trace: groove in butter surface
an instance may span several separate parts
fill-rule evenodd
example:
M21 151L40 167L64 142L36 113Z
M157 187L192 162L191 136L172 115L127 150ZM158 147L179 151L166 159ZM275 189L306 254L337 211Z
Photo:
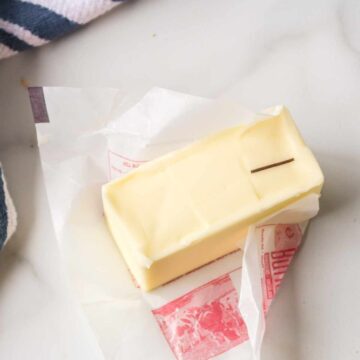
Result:
M323 175L314 157L303 141L287 110L280 107L280 112L276 115L249 125L243 125L223 131L191 145L181 150L171 153L146 164L120 179L103 186L103 199L105 214L110 230L123 255L126 262L142 289L149 290L173 279L241 247L249 225L311 192L320 193L323 182ZM253 169L281 162L288 159L295 159L288 163L252 173Z

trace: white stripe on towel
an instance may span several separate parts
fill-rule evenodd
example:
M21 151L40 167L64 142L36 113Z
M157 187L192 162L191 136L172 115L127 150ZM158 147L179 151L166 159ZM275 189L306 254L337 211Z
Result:
M2 29L15 36L21 40L33 46L39 46L47 43L48 41L37 36L33 34L28 30L16 24L7 21L0 18L0 29Z
M119 4L118 2L114 2L110 0L60 0L24 0L22 1L42 6L79 24L83 24L89 21L111 9Z
M17 213L16 213L14 205L7 188L6 182L4 176L3 178L5 197L5 202L7 209L8 217L7 222L8 220L7 227L7 237L3 245L4 246L9 239L13 234L15 231L17 224Z
M11 49L5 45L0 43L0 59L9 57L15 54L17 54L17 52Z

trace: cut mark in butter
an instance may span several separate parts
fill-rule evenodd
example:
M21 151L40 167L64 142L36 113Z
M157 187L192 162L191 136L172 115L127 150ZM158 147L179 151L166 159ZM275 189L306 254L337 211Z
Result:
M283 165L294 161L294 158L292 158L279 162L275 163L264 166L251 170L251 173L255 173L260 171L267 170L267 169Z

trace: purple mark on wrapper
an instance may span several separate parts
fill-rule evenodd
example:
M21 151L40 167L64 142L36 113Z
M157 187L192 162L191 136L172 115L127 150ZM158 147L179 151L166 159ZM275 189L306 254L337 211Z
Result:
M42 87L29 87L28 89L31 106L33 114L34 122L37 123L48 123L49 121L44 95Z

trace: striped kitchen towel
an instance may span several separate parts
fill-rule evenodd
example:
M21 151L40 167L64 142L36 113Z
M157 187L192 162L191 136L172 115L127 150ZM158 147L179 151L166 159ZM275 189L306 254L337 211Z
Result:
M119 4L123 0L0 0L0 59L11 56L21 51L44 44L74 30L93 19L101 15Z
M2 248L14 232L16 227L16 214L14 206L9 194L4 177L2 168L0 163L0 249Z

